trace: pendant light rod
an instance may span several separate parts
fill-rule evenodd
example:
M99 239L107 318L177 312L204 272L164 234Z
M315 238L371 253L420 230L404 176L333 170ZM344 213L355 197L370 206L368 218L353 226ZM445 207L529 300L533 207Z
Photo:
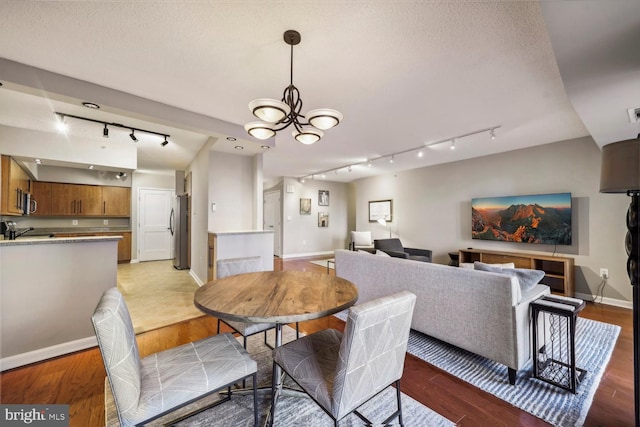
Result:
M88 118L65 113L57 112L53 112L62 119L66 118L70 118L87 121L104 125L107 130L107 126L111 126L120 128L129 129L131 130L132 134L136 131L160 136L165 138L165 140L170 137L170 135L153 131L151 131L135 127L113 122L107 122L95 119ZM105 136L108 135L108 129L105 133Z

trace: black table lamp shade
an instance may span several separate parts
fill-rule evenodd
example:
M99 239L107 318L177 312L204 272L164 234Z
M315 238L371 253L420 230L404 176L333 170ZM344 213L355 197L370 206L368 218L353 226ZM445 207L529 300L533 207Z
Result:
M626 217L627 233L625 239L625 248L628 256L627 263L627 270L633 290L633 326L634 348L634 377L635 423L636 427L640 427L640 275L640 139L621 141L604 146L602 152L602 159L600 193L624 193L631 197L631 202Z

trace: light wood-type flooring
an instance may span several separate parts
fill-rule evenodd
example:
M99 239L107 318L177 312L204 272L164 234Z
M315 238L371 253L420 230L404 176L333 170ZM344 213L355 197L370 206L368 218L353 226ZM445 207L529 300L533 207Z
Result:
M104 425L104 394L103 390L105 373L99 351L95 348L9 371L0 374L0 403L70 404L71 426L83 427ZM401 386L404 392L461 426L545 426L545 422L412 356L407 355ZM631 310L609 306L589 303L580 316L620 325L622 330L611 359L597 391L586 422L585 426L633 426L633 396L632 365L633 355ZM155 329L138 335L138 343L142 356L214 334L216 330L216 320L207 316L199 316L194 319ZM326 267L311 264L308 259L300 259L283 261L278 259L275 263L276 270L305 270L326 273ZM308 333L330 327L342 330L344 323L331 316L318 320L301 323L301 329ZM161 274L156 283L167 277Z

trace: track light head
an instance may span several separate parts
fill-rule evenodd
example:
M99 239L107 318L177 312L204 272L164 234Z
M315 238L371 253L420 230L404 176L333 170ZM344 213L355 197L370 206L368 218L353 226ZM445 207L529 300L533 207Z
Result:
M490 138L491 140L495 140L496 139L495 130L496 129L491 129L490 132Z
M165 134L164 139L164 140L161 144L162 147L164 147L170 142L167 140L167 136Z
M134 133L136 131L133 129L131 129L131 133L129 135L131 139L135 142L139 141L138 140Z
M107 126L105 123L103 131L103 137L105 138L109 138L109 131Z

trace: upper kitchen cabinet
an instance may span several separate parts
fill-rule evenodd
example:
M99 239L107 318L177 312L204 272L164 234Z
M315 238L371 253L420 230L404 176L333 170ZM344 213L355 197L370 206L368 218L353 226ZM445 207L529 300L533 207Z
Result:
M51 208L51 215L56 216L102 216L103 212L102 187L90 185L73 184L51 183L51 195L52 199Z
M31 199L35 202L34 211L30 214L33 216L52 216L52 196L51 183L47 182L33 181L31 187Z
M118 187L104 186L102 188L103 210L103 215L111 217L129 217L131 209L131 189L128 187Z
M1 161L2 175L1 179L2 187L2 195L0 203L0 214L5 215L22 215L24 211L25 199L25 195L31 192L31 181L30 177L15 160L7 156L2 156Z

